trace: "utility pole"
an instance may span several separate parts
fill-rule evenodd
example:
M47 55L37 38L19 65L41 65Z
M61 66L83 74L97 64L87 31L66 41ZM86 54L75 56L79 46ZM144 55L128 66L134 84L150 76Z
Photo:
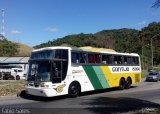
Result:
M4 40L5 36L4 25L4 9L2 9L0 10L2 19L1 28L1 32L2 38L1 36L0 40Z

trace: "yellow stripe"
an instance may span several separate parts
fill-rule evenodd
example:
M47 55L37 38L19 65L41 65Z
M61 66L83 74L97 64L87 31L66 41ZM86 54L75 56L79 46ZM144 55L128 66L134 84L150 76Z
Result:
M141 81L141 72L137 73L117 73L115 74L111 73L111 72L108 66L101 66L102 72L104 73L106 80L107 80L110 87L118 87L119 86L119 82L122 76L123 77L126 79L128 79L126 78L130 76L132 80L132 84L136 84L137 83L136 80L137 80L136 77L137 75L139 77L139 81Z

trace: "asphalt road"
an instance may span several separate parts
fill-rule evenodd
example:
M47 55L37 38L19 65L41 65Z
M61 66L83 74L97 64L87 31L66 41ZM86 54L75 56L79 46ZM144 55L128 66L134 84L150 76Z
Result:
M101 114L112 113L146 113L146 111L154 111L154 112L160 109L160 82L141 82L141 84L132 87L132 88L124 90L119 90L115 88L104 90L93 92L87 92L80 95L82 96L75 98L70 98L67 96L63 96L50 98L46 98L30 96L24 96L23 94L19 97L14 96L12 97L0 97L0 106L1 110L0 113L6 113L7 111L14 114L15 113L28 114L35 113L54 114L52 113L61 114L65 113L64 114L68 113L69 114L74 113L72 114L78 113L76 114L95 113Z

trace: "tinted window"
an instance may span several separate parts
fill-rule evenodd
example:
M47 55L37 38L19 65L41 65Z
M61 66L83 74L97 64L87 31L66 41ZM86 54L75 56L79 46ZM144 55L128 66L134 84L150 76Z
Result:
M85 53L80 53L79 56L79 62L82 63L87 63L87 54Z
M51 50L45 50L47 51L34 52L32 52L31 59L51 59L53 56L53 51Z
M124 64L128 65L126 64L132 64L132 58L127 56L122 57L124 58Z
M62 59L68 59L68 50L63 50L61 51L62 55Z
M57 49L56 51L55 49L55 58L58 59L68 59L68 50Z
M138 57L134 57L132 58L133 62L132 60L133 64L137 64L135 65L139 64L139 60Z
M123 63L123 59L122 56L114 56L114 64L122 64Z
M101 59L100 55L101 54L95 54L95 63L100 63L100 57Z
M102 55L102 63L105 64L112 64L112 55Z
M128 57L124 56L124 64L128 64L127 58Z
M94 54L88 54L88 63L95 63L95 61Z
M132 58L131 57L127 57L127 64L132 64Z
M76 52L72 52L71 57L72 64L73 63L79 63L79 54Z

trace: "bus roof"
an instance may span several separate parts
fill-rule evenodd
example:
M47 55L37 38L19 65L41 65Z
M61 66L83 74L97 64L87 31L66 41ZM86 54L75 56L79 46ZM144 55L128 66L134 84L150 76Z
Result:
M60 46L55 46L51 47L47 47L33 50L32 52L35 52L47 50L60 49L72 49L72 47Z
M53 47L47 47L33 50L32 52L35 52L47 50L60 49L66 49L78 51L94 52L104 53L111 54L123 55L134 56L140 56L136 53L121 53L117 52L114 50L113 49L99 48L89 46L81 47L74 47L60 46L55 46Z

